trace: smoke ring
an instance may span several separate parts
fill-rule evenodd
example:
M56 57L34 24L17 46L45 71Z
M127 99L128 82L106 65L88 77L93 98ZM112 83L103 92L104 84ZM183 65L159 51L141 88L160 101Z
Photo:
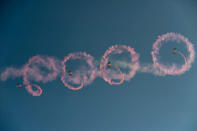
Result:
M23 85L25 85L27 91L34 96L40 96L42 94L42 90L39 86L35 84L31 84L28 78L28 73L30 69L30 65L33 64L34 64L34 62L38 63L42 63L46 68L53 71L52 73L48 73L48 75L47 76L37 75L38 76L36 81L40 81L44 83L45 83L52 80L56 79L57 76L59 71L58 70L55 64L54 63L53 59L49 57L45 57L47 58L45 59L40 56L39 55L35 56L29 59L28 63L24 66L23 73ZM32 87L33 86L37 88L37 90L33 90ZM34 77L36 77L35 75Z
M124 73L122 73L120 74L124 76L124 80L128 80L127 81L134 77L134 76L136 73L136 72L139 68L139 56L135 51L134 49L129 46L123 45L114 45L110 47L105 51L105 52L102 58L100 63L100 67L101 77L108 83L112 85L114 84L111 80L111 79L106 77L105 73L106 71L106 67L109 59L108 57L111 53L120 54L124 51L126 51L130 53L130 59L131 57L130 62L130 72L128 74ZM122 79L119 83L120 84L122 84L123 83Z
M152 53L151 51L154 66L161 70L162 71L166 74L171 75L178 75L182 74L186 71L190 69L193 62L194 62L195 56L195 51L192 43L187 38L180 34L174 33L167 33L160 36L158 38L153 45L153 48ZM160 63L159 62L159 51L162 45L163 45L162 42L167 42L169 41L176 41L177 43L184 42L186 45L187 49L189 53L189 54L188 58L185 58L185 57L181 52L177 52L184 58L185 64L180 68L179 68L175 65L168 67L170 66L166 66Z
M84 83L87 84L91 83L95 78L96 76L96 70L93 63L93 57L89 54L88 54L85 52L78 52L76 53L70 53L70 54L66 56L62 62L62 73L61 80L65 87L66 87L72 90L79 90L83 88ZM79 75L79 78L81 83L80 86L76 87L74 87L68 83L66 81L67 76L66 75L67 72L66 67L66 62L69 60L71 59L75 60L76 59L84 59L90 67L90 70L91 72L89 80L84 74L83 78L84 77L82 81L82 79Z

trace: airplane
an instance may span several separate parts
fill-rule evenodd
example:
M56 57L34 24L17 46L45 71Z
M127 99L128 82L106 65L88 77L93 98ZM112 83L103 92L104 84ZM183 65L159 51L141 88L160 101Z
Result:
M110 60L107 64L108 67L111 67L111 63Z
M69 70L68 72L69 76L72 76L72 72Z
M24 86L21 84L17 84L18 89L19 88L22 88Z
M172 53L175 54L177 53L176 48L173 48L173 49Z

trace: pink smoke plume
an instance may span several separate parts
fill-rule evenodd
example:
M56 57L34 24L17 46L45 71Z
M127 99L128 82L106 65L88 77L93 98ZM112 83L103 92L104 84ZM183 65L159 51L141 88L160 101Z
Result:
M4 72L0 75L0 79L1 81L5 81L9 78L10 78L14 79L18 77L22 77L23 75L23 69L18 69L11 67L7 68L6 68Z
M129 46L123 45L115 45L108 48L104 54L101 60L99 69L96 68L94 64L94 59L89 53L83 52L71 53L64 57L63 61L57 59L53 57L43 56L38 55L31 58L28 61L23 67L19 69L11 67L5 69L0 75L0 80L5 81L10 78L23 77L23 85L30 94L34 96L39 96L42 94L42 90L40 86L34 83L36 82L40 82L44 83L52 81L57 79L59 76L64 86L72 90L79 90L93 82L96 77L101 77L108 83L112 85L118 85L122 84L125 80L128 81L135 76L136 72L152 73L155 75L163 76L168 75L180 75L191 68L192 63L194 62L195 56L195 51L192 43L185 37L179 34L173 33L168 33L159 37L153 45L153 51L151 52L153 61L153 64L139 64L139 54L135 52L135 50ZM185 43L189 54L187 58L185 56L182 52L176 51L178 55L179 55L183 58L185 63L180 68L175 64L170 66L164 65L160 63L159 56L159 51L162 46L164 42L168 42L170 41L176 41L177 43L181 42ZM80 66L80 68L73 72L67 72L67 62L70 60L77 60L75 59L81 60L86 62L88 64L85 66ZM129 52L129 61L119 60L113 61L113 65L107 63L110 61L110 55L117 54L121 54L125 52ZM120 70L127 67L130 71L124 72ZM112 79L119 80L118 82L112 81Z

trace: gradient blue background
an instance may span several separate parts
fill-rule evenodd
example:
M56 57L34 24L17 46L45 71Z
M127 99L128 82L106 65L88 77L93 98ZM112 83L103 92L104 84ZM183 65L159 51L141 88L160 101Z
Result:
M132 46L137 52L141 54L140 61L146 63L152 63L152 59L150 54L152 46L158 35L170 32L178 32L189 38L196 48L197 40L197 2L194 0L111 0L98 0L96 1L88 0L6 0L0 0L0 70L3 71L7 66L20 67L25 64L30 57L37 54L54 56L62 60L69 52L85 51L93 55L96 59L100 58L108 47L114 44L124 44ZM159 77L151 74L137 73L131 81L118 86L111 86L99 77L92 84L87 86L83 90L75 92L65 88L59 79L55 81L45 84L41 84L44 93L39 97L33 97L26 92L26 90L16 88L16 84L22 79L9 80L6 82L0 82L0 131L197 131L197 82L196 84L197 71L196 63L194 63L191 70L180 76L173 76Z

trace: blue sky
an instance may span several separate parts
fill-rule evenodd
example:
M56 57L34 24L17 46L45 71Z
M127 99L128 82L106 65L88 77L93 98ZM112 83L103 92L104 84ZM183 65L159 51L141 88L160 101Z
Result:
M0 71L2 71L7 67L12 66L18 68L22 66L33 56L38 54L43 55L54 56L61 60L70 52L86 51L99 60L109 46L116 44L125 44L134 48L140 55L140 62L145 63L152 63L152 58L150 53L152 49L152 45L159 35L169 32L178 32L189 38L196 48L197 40L197 30L196 26L197 20L197 2L194 0L151 0L147 1L139 0L120 0L98 1L62 0L58 1L52 0L20 0L16 1L12 0L5 0L0 3ZM169 76L161 77L146 73L137 73L133 79L118 86L111 86L102 79L98 78L91 84L76 92L70 90L63 86L59 78L51 83L41 84L44 93L39 97L33 97L26 92L26 90L16 88L16 84L22 80L21 78L11 79L5 82L0 82L0 130L3 131L103 131L129 131L133 130L138 131L197 131L197 112L196 95L197 89L196 82L197 68L196 63L193 63L191 70L180 76ZM165 59L171 56L166 53Z

